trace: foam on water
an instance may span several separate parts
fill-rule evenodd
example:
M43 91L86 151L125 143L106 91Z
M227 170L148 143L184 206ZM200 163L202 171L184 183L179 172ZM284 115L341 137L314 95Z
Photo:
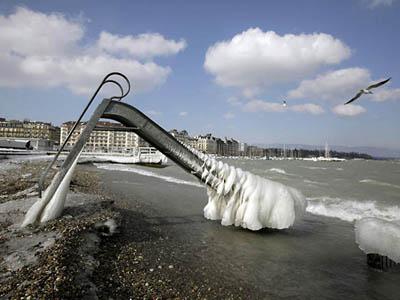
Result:
M278 168L272 168L268 170L271 172L273 172L281 174L287 174L285 170Z
M387 187L390 187L400 189L400 186L398 185L393 184L385 182L383 182L371 179L364 179L359 181L361 183L365 183L375 185Z
M310 169L311 170L326 170L329 168L325 167L321 167L309 166L302 166L302 168Z
M387 257L400 264L400 222L391 222L375 218L365 218L355 222L355 238L359 248L367 254L376 253Z
M316 197L314 198L308 198L308 204L306 211L316 215L319 215L338 218L345 221L351 222L367 217L376 217L390 221L400 219L400 206L393 206L379 207L375 201L365 201L347 200L339 198L323 197Z
M145 176L153 177L164 180L165 181L177 184L181 184L194 186L199 187L204 187L204 185L200 183L196 182L189 181L183 180L173 177L161 175L157 174L153 172L141 169L128 166L124 165L112 164L94 164L97 168L115 171L119 171L130 172Z
M327 183L315 181L310 180L306 179L303 180L304 182L305 183L319 185L328 185Z

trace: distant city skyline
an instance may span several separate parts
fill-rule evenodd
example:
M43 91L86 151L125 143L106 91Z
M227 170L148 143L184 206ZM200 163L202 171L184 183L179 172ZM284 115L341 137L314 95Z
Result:
M99 6L95 1L48 2L44 1L5 1L0 4L0 116L9 119L25 119L38 120L60 125L67 120L75 120L105 73L116 71L125 73L132 82L133 90L125 101L137 107L166 129L185 129L195 135L211 132L217 136L227 136L251 144L288 144L321 145L386 148L400 150L399 130L400 126L400 64L398 58L400 47L397 30L400 26L400 1L374 0L330 1L275 2L255 1L250 2L229 1L189 3L184 1L117 1ZM375 90L373 95L364 96L349 106L342 106L361 88L386 77L393 77L388 85ZM284 99L288 106L282 105Z

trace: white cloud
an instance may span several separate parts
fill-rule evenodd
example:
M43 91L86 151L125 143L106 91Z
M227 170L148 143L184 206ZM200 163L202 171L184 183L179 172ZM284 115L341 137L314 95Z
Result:
M375 91L372 92L374 93L370 96L372 101L381 102L391 100L395 101L396 100L400 100L400 88L391 89L385 88L381 89L379 89Z
M228 112L226 113L222 116L226 119L233 119L235 116L235 114L231 112Z
M236 35L230 40L216 43L207 50L204 66L207 71L214 75L217 83L223 86L230 86L242 88L244 93L253 95L270 84L290 81L298 79L310 74L325 65L333 65L339 63L350 56L351 50L341 41L328 34L320 33L294 35L288 34L281 36L272 31L264 32L258 28L251 28L246 31Z
M324 109L320 106L312 103L307 103L305 104L293 105L288 107L288 109L297 112L305 112L317 115L324 113Z
M38 55L42 56L68 54L76 50L76 43L84 36L84 29L81 23L73 22L66 19L63 15L54 13L47 15L39 12L35 12L26 8L18 7L14 13L7 16L0 15L0 53L11 53L15 56L31 56Z
M244 111L249 112L261 112L259 111L268 112L282 112L286 110L281 103L277 103L269 102L261 100L251 100L244 105Z
M119 36L103 31L100 35L99 39L97 42L97 47L110 53L123 53L125 52L133 56L141 58L149 58L157 56L164 56L173 55L185 49L187 45L185 40L181 39L180 41L168 40L158 33L151 33L141 34L137 36L127 35L129 36Z
M187 113L189 112L183 111L179 113L179 116L184 117L185 117L189 114Z
M345 102L352 97L362 88L365 88L371 81L371 77L369 71L363 68L347 68L328 72L317 76L316 78L308 80L303 80L296 89L289 91L288 96L290 98L302 98L322 100L328 100L336 102Z
M295 105L284 106L280 103L263 101L263 100L256 99L248 102L244 106L243 110L247 112L283 112L287 111L300 112L310 113L316 115L324 113L324 109L320 106L315 104L310 103Z
M320 75L313 79L303 80L296 89L289 91L287 97L294 99L304 99L327 100L331 101L334 103L345 103L354 96L361 88L365 88L372 83L381 81L383 78L373 81L371 78L370 72L364 68L347 68L328 72ZM400 99L400 89L398 88L391 89L386 87L381 87L377 89L374 89L372 95L362 95L362 98L366 98L375 101L380 102L388 100L396 100Z
M171 71L170 67L161 66L148 59L144 62L128 57L122 57L123 52L128 50L119 45L118 51L108 52L98 47L99 41L93 44L83 45L85 30L83 24L69 19L60 14L54 13L45 14L24 8L17 8L15 12L6 16L0 14L0 86L13 87L51 87L60 86L65 87L78 94L91 94L104 76L111 71L118 71L126 74L131 81L134 92L141 92L150 90L164 83ZM159 34L138 35L138 42L141 46L140 50L136 55L148 58L153 56L174 54L184 41L176 42L172 40L167 40ZM158 45L160 49L154 51L154 45ZM111 36L117 39L124 39L124 37ZM128 43L134 37L128 36ZM146 49L146 40L150 43Z
M343 104L335 106L332 110L336 115L351 117L356 116L367 111L366 110L363 106L352 104L342 105Z
M367 5L369 8L373 9L380 6L391 6L393 4L394 0L364 0L364 1Z

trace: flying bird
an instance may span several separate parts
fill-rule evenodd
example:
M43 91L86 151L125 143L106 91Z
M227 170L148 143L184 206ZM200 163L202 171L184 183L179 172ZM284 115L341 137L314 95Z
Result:
M285 100L283 100L283 104L282 102L283 107L287 107L287 104Z
M385 80L369 86L365 89L361 89L354 97L344 104L345 105L350 103L357 99L363 94L373 94L371 90L371 89L376 88L388 82L391 78L389 78Z

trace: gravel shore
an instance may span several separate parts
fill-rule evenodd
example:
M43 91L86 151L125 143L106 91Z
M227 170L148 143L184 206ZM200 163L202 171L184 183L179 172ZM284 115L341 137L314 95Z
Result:
M254 287L247 286L245 282L238 283L234 277L225 274L218 264L207 264L210 258L207 245L194 246L175 237L168 231L148 222L152 214L151 209L130 198L111 194L101 183L97 169L91 166L79 165L71 183L71 188L62 217L38 227L31 227L21 230L18 225L22 220L25 212L34 203L36 191L33 187L45 162L20 163L10 171L0 174L0 298L13 299L158 299L166 298L183 299L227 299L246 298L255 292ZM108 220L114 220L118 227L117 233L111 235L108 227L103 224Z

